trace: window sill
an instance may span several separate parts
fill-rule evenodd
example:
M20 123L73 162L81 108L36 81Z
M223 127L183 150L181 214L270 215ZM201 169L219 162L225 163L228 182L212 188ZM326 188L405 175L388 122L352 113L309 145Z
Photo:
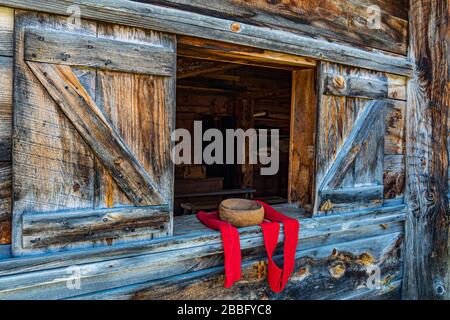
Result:
M221 245L221 237L219 232L205 227L192 215L175 219L175 228L179 228L173 237L162 238L146 241L130 243L109 247L88 248L70 251L2 259L0 263L0 277L19 273L43 270L81 264L120 259L158 253L176 254L187 249L194 251L206 251L213 246ZM388 224L397 224L405 220L404 205L395 205L393 206L362 210L353 212L309 218L302 217L300 210L282 213L298 218L300 222L299 243L300 249L314 248L332 236L345 239L350 234L354 232L364 232L362 228L371 228L375 233L378 227ZM257 247L263 245L260 226L253 226L239 229L241 244L241 249ZM283 234L281 230L279 241L283 241ZM367 236L371 236L367 230Z

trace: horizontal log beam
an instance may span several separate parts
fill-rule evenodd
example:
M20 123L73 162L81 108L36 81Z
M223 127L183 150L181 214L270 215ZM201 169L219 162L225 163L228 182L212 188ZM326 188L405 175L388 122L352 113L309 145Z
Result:
M148 207L138 207L96 210L86 210L46 213L25 213L22 217L23 228L22 232L23 238L23 248L28 249L44 249L47 253L55 247L69 249L105 244L110 245L149 237L149 234L158 234L168 231L169 226L170 214L168 206L152 206Z
M388 90L388 82L383 80L362 78L350 76L345 76L333 74L328 74L325 78L324 94L329 95L347 96L354 97L377 99L387 98Z
M30 29L25 29L25 46L24 59L29 61L67 65L99 68L108 70L166 76L174 76L175 51L163 47L120 41L110 39L103 39L98 37L76 34L68 32L62 32L47 30Z
M406 57L396 57L376 52L359 49L344 45L331 43L323 40L293 34L289 32L272 29L241 23L237 32L232 26L236 21L227 20L169 8L123 0L104 0L100 1L94 0L36 0L32 1L22 0L0 0L0 5L30 10L40 11L67 16L67 7L75 4L79 6L84 18L89 19L150 29L183 35L194 36L281 52L354 66L403 75L412 75L412 66Z
M326 190L320 190L321 199L322 203L328 201L333 205L350 203L365 202L375 202L379 205L381 205L383 197L383 189L384 189L382 185L377 185L373 186L365 186L349 188L345 188Z
M40 271L58 268L64 268L71 265L94 264L109 260L125 259L129 257L153 255L170 251L175 252L189 252L193 255L195 249L200 247L203 254L211 255L211 248L216 248L220 252L222 244L222 240L219 232L213 231L205 227L200 230L178 235L168 238L158 239L126 245L85 249L34 256L24 257L17 259L0 260L0 279L7 278L13 280L15 275L28 273L31 278L38 277ZM397 224L402 225L404 220L404 205L395 206L361 210L337 215L319 216L312 218L300 219L301 228L299 234L299 249L313 248L328 243L334 243L351 240L363 233L367 236L371 234L378 235L386 231L395 232L391 229ZM257 245L263 246L260 226L240 229L241 249L250 248ZM174 218L174 229L178 230L191 223L190 220L195 220L195 216L182 216ZM281 229L279 242L283 240L283 233Z
M158 205L168 203L168 199L164 198L159 191L158 186L135 157L118 132L106 118L101 110L92 99L69 66L27 62L30 68L45 88L93 151L110 173L119 186L135 205Z
M337 74L329 74L325 76L324 94L329 95L343 96L373 99L383 99L406 100L406 78L399 77L373 78L367 78L355 76L345 76Z
M402 233L398 232L380 236L305 250L299 250L296 255L295 270L282 293L277 294L267 289L265 260L254 260L243 263L241 280L234 284L232 288L223 288L224 276L223 267L218 267L124 287L76 297L73 299L153 299L207 299L211 296L222 299L252 299L255 295L260 299L334 299L338 296L353 295L376 291L386 290L391 281L399 281L401 277L401 261ZM374 267L379 267L380 273L379 283L375 283L379 288L368 288L367 283ZM278 256L274 259L279 263L282 257Z

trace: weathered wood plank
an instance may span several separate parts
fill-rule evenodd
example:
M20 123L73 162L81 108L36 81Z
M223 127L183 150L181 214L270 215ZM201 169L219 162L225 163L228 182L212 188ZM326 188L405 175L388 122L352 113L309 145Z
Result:
M148 4L143 4L121 0L104 0L100 1L88 0L87 1L77 2L83 14L83 18L132 26L162 31L170 33L194 36L255 47L264 49L335 62L403 75L411 75L411 65L407 59L350 47L304 36L296 35L289 32L277 30L241 23L239 32L232 31L230 27L234 21L196 14ZM32 2L21 0L0 0L0 4L13 7L48 12L68 16L67 8L74 1L64 0L51 1L47 0L36 0Z
M328 74L325 78L324 94L357 97L375 99L386 98L388 94L388 82L380 79L373 79L353 77L336 74Z
M381 199L383 199L383 185L376 185L374 186L362 186L354 188L343 188L327 190L322 190L318 193L320 193L322 203L329 201L330 206L333 211L339 208L344 207L354 207L368 205L381 205Z
M184 57L179 57L177 60L177 79L181 79L198 76L203 76L212 73L217 72L234 69L240 66L239 65L233 64L229 64L221 63L210 61L195 59Z
M12 187L11 166L11 162L0 162L0 244L11 244L12 212Z
M406 173L405 170L405 159L404 155L386 155L384 159L384 178L383 176L384 184L384 198L387 199L401 198L404 194Z
M407 41L407 19L402 19L382 11L385 5L379 6L380 14L379 25L371 27L370 20L373 13L368 6L357 1L336 0L320 1L301 0L294 3L289 1L272 2L264 1L225 0L218 2L211 2L203 0L159 0L150 2L189 11L219 17L268 28L279 29L316 38L320 37L332 41L341 41L358 46L365 46L406 55Z
M324 94L333 95L356 97L370 99L384 99L388 98L396 100L406 100L406 78L394 75L390 75L367 78L355 76L346 76L338 74L328 74L325 78Z
M175 106L175 77L162 77L139 74L118 73L105 70L97 71L96 102L113 126L117 129L124 141L145 169L158 185L165 198L165 203L171 203L173 194L173 167L170 157L170 150L171 146L170 135L173 127ZM98 38L111 39L134 43L140 43L152 46L163 47L170 51L175 51L175 36L154 31L103 23L98 23ZM112 207L130 204L128 199L102 164L98 161L96 165L96 178L97 184L95 199L95 207ZM168 234L172 232L170 227Z
M392 101L386 105L386 121L385 125L386 129L385 138L385 146L384 155L398 155L405 154L405 131L406 101Z
M162 239L156 239L150 242L142 242L130 245L122 245L110 247L101 247L93 249L72 251L43 255L18 258L0 262L0 277L29 272L35 272L57 268L62 268L72 265L79 265L129 257L159 253L168 251L189 249L190 251L202 245L207 252L211 252L208 248L222 244L220 233L208 229L192 216L175 217L175 231L179 231L174 237ZM301 227L299 234L299 248L308 249L336 242L350 241L363 234L367 236L371 234L379 235L387 230L394 232L395 226L402 227L404 218L403 205L361 210L338 215L320 216L314 218L300 219ZM243 248L254 245L263 245L259 227L240 228L240 237ZM281 209L276 209L294 217L298 217L298 213L294 215ZM284 237L280 234L280 240Z
M11 246L6 244L0 244L0 259L6 259L11 257Z
M254 100L249 100L245 98L236 101L235 115L236 127L241 129L245 131L254 128ZM253 188L253 164L250 163L250 154L249 156L250 144L249 139L245 139L244 144L243 156L244 156L243 162L237 162L239 163L243 163L236 166L236 171L237 181L241 182L240 188Z
M13 157L13 182L14 194L13 217L13 239L12 244L14 254L23 254L21 230L21 216L23 212L41 212L85 208L92 208L94 187L93 180L93 155L84 141L25 63L23 56L24 52L24 29L28 27L41 28L52 30L69 30L66 18L31 12L15 10L15 49L14 72L14 90ZM96 23L82 21L76 32L89 35L96 35ZM92 78L92 74L85 74L83 82L89 82Z
M407 172L405 202L408 206L406 229L405 256L405 278L403 286L403 296L407 299L450 299L449 244L449 213L447 173L448 169L448 148L447 143L450 96L449 84L450 80L450 49L448 45L449 33L449 1L414 0L410 2L410 44L409 57L415 66L415 73L408 83L408 101L406 111L406 168Z
M188 57L227 62L232 62L238 64L283 68L284 67L314 67L316 63L315 59L306 58L295 55L278 52L256 48L200 38L196 38L187 36L179 36L177 39L177 54Z
M355 159L361 150L364 143L367 139L368 135L370 135L371 127L381 115L383 120L381 123L384 123L384 108L386 103L383 101L374 101L366 106L356 121L352 131L340 150L335 160L328 171L326 175L320 183L320 190L323 190L327 188L335 188L339 186L343 179L348 169ZM379 128L377 128L376 132L379 132Z
M27 62L29 67L58 105L96 155L110 172L117 183L135 205L155 205L167 203L165 197L160 194L159 187L138 161L112 124L105 117L101 110L92 99L72 71L69 66L45 64L33 62Z
M78 269L82 276L79 290L72 290L67 288L68 274L68 268L60 268L38 272L24 273L0 278L0 297L11 299L55 299L66 298L89 293L170 277L220 266L222 270L223 260L222 243L214 245L191 247L181 250L163 252L136 256L120 259L112 259L83 265ZM359 233L353 232L351 237L339 236L339 233L317 239L314 244L308 239L301 241L298 250L308 250L314 252L319 248L325 246L320 242L328 244L326 255L330 255L337 246L359 239ZM241 247L244 265L247 261L265 259L266 255L261 235L255 238L249 238L242 241L245 245ZM368 228L361 228L356 232L363 232L369 237L383 237L394 234L402 234L403 224L384 224L380 221L384 226L372 226ZM353 252L350 245L346 245L344 252ZM276 255L281 254L281 250L277 250ZM359 256L363 252L357 252ZM375 254L368 252L370 256Z
M151 238L160 236L168 231L170 215L168 206L154 206L150 207L126 208L93 210L31 214L22 215L23 227L23 247L27 249L41 249L33 251L49 252L53 249L59 250L62 246L65 250L77 248L117 244L125 242Z
M290 138L290 156L289 160L288 199L289 202L297 202L302 206L313 204L314 168L314 160L316 121L317 106L315 88L315 70L305 70L293 71L292 76L291 111Z
M13 48L14 18L14 8L0 7L0 56L8 56L12 57L14 52Z
M77 297L73 299L212 299L332 299L338 296L367 293L369 279L373 268L378 267L381 273L378 288L372 288L372 291L386 290L392 281L397 281L401 279L402 233L393 233L382 236L305 250L297 251L295 270L286 288L279 294L273 293L267 286L265 271L260 272L263 261L250 261L243 264L241 280L228 289L223 287L224 277L222 267L180 275L164 279ZM277 257L278 263L281 257Z
M406 77L398 76L390 74L386 74L388 83L388 98L399 100L406 100L407 96L406 94L407 88L407 79Z
M24 58L28 61L76 66L90 67L109 70L137 73L141 73L164 76L174 76L175 56L174 50L161 46L153 46L146 44L121 41L93 36L80 35L75 33L54 31L35 29L25 29L25 49Z
M4 57L0 56L0 93L1 91L0 98L0 161L11 161L12 124L13 104L12 100L13 90L13 57Z
M361 69L326 63L321 63L319 70L318 116L317 151L316 160L317 164L315 212L323 212L351 210L361 207L380 206L383 200L382 196L367 203L359 202L349 202L348 206L343 204L335 207L331 201L321 201L321 191L342 188L349 189L361 187L381 187L383 183L383 167L386 113L386 105L393 101L387 99L371 100L347 96L326 95L327 78L329 74L343 76L337 79L377 79L386 82L382 73ZM346 88L347 84L344 80L342 88Z

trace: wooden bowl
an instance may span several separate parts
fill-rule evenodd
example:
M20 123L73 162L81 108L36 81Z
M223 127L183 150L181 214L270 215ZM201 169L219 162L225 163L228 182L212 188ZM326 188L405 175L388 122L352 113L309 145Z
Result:
M245 227L259 224L263 222L264 216L264 209L261 204L255 201L246 199L226 199L221 202L219 206L219 218L223 221L227 221L232 225L236 227Z

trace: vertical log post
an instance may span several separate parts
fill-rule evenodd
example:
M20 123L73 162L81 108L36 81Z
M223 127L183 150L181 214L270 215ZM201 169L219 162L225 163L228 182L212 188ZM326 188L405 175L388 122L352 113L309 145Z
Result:
M448 1L422 0L410 0L410 37L409 57L415 68L414 73L408 84L407 127L407 157L406 161L407 181L405 201L408 207L407 211L403 293L403 299L450 299L449 252L449 217L447 192L448 186L448 175L447 128L449 101L449 53L448 38L449 32Z

